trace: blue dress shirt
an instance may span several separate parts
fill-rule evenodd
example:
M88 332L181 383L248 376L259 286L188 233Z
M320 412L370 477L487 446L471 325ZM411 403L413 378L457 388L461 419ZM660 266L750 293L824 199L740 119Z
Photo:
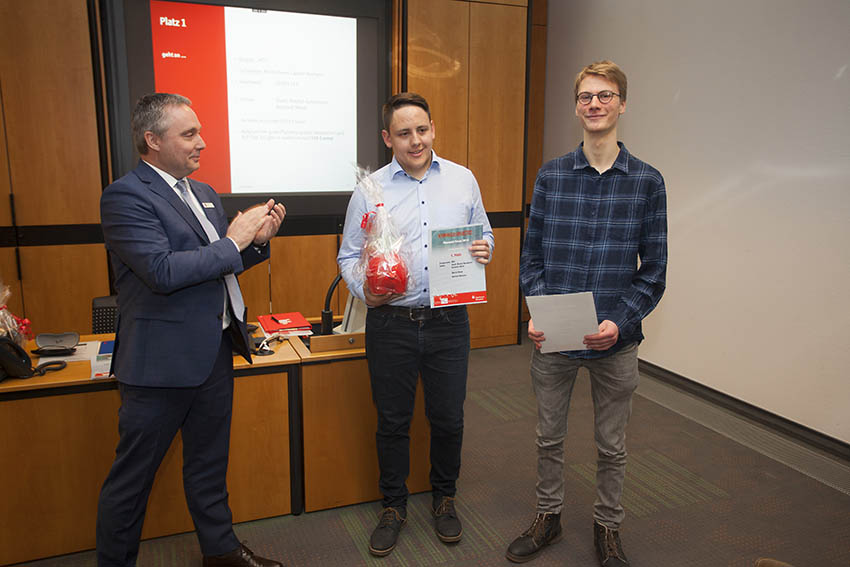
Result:
M384 204L392 220L403 239L402 255L406 258L410 280L407 293L391 303L394 305L412 307L430 306L430 289L428 271L430 230L482 223L484 239L489 242L492 256L494 248L494 236L483 205L477 181L469 169L439 157L433 151L431 164L421 181L409 176L394 157L390 163L371 175L383 186ZM358 185L354 190L347 209L342 242L337 258L344 279L351 293L364 301L363 285L365 279L362 269L357 268L365 238L361 223L364 214L375 209L375 203L369 203Z

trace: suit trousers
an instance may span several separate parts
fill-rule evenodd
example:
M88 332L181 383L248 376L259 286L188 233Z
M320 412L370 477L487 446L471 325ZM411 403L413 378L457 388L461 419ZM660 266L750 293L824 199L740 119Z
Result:
M385 310L370 308L367 315L366 328L366 352L370 372L372 393L378 416L376 441L380 473L379 485L385 507L405 507L409 493L405 484L409 473L409 429L413 414L418 378L422 377L426 416L429 420L431 433L430 456L431 463L430 480L435 496L454 496L459 473L464 422L463 417L470 343L468 314L465 306L431 310L434 317L423 321L405 320Z
M183 445L183 482L187 504L195 526L203 555L217 555L232 551L240 545L233 531L226 484L233 396L233 360L231 334L226 330L222 335L218 356L210 375L200 386L184 388L139 387L120 383L119 438L115 460L102 488L99 500L96 532L98 566L135 566L148 498L158 469L177 432L181 430Z
M637 344L632 344L609 356L595 359L574 359L558 353L543 353L534 349L531 364L531 377L538 405L537 446L538 457L537 512L561 513L564 497L564 442L567 432L567 420L570 401L578 369L583 366L589 370L594 414L594 436L597 447L596 498L594 505L594 520L616 530L625 516L621 503L627 456L625 441L625 431L631 412L631 401L638 384Z

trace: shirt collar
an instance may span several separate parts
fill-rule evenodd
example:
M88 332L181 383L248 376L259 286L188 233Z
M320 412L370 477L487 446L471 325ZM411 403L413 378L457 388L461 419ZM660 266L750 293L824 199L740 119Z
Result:
M403 169L394 155L390 164L389 170L390 178L394 178L396 174L400 172L405 175L409 175ZM435 167L438 171L440 170L441 160L432 148L431 157L431 163L428 171ZM427 171L426 174L427 177Z
M628 174L628 167L629 153L624 144L618 141L617 143L620 150L616 159L612 167L620 170L624 173ZM574 170L583 169L590 166L590 165L583 151L583 141L575 151L575 159L573 167Z
M163 170L144 160L143 161L156 172L160 175L170 188L175 188L175 185L181 180L179 180Z

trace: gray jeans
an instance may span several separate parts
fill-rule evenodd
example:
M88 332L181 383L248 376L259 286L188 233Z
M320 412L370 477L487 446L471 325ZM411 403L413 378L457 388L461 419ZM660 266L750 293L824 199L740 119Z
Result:
M557 353L542 354L537 349L533 352L530 371L538 406L537 442L538 452L537 512L560 513L563 507L564 491L564 441L567 431L567 419L570 400L578 369L583 366L589 370L594 411L594 426L597 449L597 496L594 506L594 520L616 530L624 518L624 512L620 502L622 496L626 462L625 431L631 412L632 396L638 384L637 345L633 344L610 356L598 359L572 359Z

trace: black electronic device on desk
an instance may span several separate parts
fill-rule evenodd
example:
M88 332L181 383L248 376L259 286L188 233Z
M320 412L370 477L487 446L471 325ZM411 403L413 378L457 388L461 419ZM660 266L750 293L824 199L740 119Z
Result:
M59 370L66 367L66 361L56 361L44 363L33 368L30 358L26 351L5 333L0 333L0 381L10 378L30 378L36 375L42 376L45 372L53 370Z
M34 354L41 356L67 356L76 352L76 347L79 343L79 334L75 332L68 332L64 333L46 333L38 334L35 340L37 348L31 351Z

